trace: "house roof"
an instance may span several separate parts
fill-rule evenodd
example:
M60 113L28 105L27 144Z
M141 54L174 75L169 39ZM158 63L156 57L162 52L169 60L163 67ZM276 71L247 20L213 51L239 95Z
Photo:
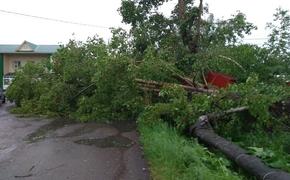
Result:
M24 41L23 43L19 45L5 44L0 44L0 53L7 54L21 54L25 53L32 54L52 54L56 52L60 47L59 45L37 45L27 41Z

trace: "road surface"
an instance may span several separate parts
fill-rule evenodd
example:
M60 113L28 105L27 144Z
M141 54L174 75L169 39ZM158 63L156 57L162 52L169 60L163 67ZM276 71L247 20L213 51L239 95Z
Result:
M143 158L138 140L138 136L135 123L129 121L120 123L108 124L86 123L88 124L74 123L60 119L53 120L37 117L31 118L15 116L8 112L12 105L7 104L0 107L0 180L65 180L112 180L118 179L131 180L145 180L149 179L149 175L146 162Z

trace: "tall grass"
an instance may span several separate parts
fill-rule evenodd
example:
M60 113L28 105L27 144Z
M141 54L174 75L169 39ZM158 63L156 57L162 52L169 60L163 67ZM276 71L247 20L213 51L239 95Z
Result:
M226 160L210 152L204 147L200 145L194 140L189 140L177 134L176 130L169 128L165 123L156 123L153 127L139 122L139 128L141 135L141 141L144 147L144 152L146 157L149 161L151 173L153 179L160 180L229 180L244 179L227 168L231 164Z

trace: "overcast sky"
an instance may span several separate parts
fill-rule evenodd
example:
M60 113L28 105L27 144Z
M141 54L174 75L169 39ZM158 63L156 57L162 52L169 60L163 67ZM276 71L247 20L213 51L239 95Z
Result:
M69 39L85 40L90 36L97 34L107 40L110 38L110 31L108 27L126 27L121 22L121 18L117 10L120 6L122 0L24 0L0 0L1 4L0 9L0 44L19 44L25 40L38 44L52 44L67 43ZM205 3L208 3L210 12L215 14L215 18L228 18L237 11L239 10L247 15L248 20L258 26L258 30L254 32L252 36L246 38L248 42L262 43L267 36L265 29L266 22L271 21L276 8L281 7L290 10L290 0L205 0ZM1 12L4 11L14 12L49 18L75 22L79 23L95 25L97 27L91 26L85 26L49 21ZM177 3L177 0L172 0L172 2L166 4L162 9L165 13L169 13L173 5Z

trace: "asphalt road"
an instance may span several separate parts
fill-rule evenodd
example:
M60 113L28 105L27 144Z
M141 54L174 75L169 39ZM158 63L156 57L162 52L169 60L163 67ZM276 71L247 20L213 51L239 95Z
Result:
M64 180L113 180L117 179L132 180L145 180L149 179L149 175L146 162L143 158L139 143L135 125L133 122L127 122L108 124L86 123L88 124L73 123L60 119L53 120L36 117L37 118L17 117L9 113L8 110L12 106L8 104L0 106L0 180Z

